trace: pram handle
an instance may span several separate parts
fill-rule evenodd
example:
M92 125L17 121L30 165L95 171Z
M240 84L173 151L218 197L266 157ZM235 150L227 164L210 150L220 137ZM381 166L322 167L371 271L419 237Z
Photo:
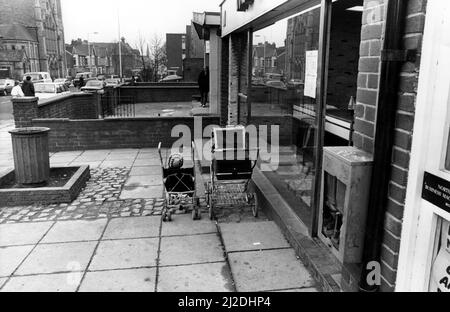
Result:
M161 167L164 168L164 164L161 152L161 148L162 144L163 143L159 142L158 147L158 151L160 159Z

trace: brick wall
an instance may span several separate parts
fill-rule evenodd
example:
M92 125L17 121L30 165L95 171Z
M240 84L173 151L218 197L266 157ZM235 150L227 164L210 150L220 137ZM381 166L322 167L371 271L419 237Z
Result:
M190 84L186 85L176 85L167 86L163 85L157 86L130 86L120 87L120 96L125 97L133 97L136 103L168 102L188 102L192 101L192 95L200 95L198 86Z
M194 134L194 117L161 117L159 118L133 118L121 119L115 118L100 120L80 120L58 119L34 119L32 124L36 127L47 127L52 130L49 134L49 148L50 152L80 150L105 149L124 148L156 148L161 141L164 147L169 147L179 138L171 138L171 132L174 126L181 125L186 125L190 129L192 134ZM201 120L203 129L208 125L219 125L219 117L203 117Z
M46 100L39 103L37 98L30 97L13 99L13 112L16 128L29 127L33 125L32 120L36 118L59 118L82 119L94 119L98 118L98 98L96 94L79 93L59 97L57 98Z
M99 97L95 94L80 93L78 94L72 94L58 98L50 99L45 101L39 102L38 109L38 114L37 118L58 118L81 119L98 119L98 105Z
M381 291L394 291L395 287L398 264L398 258L405 200L413 130L419 71L421 46L425 21L426 7L426 0L412 0L408 2L406 22L404 36L404 49L417 49L419 53L416 63L408 62L404 64L400 75L399 98L399 106L396 113L395 138L393 150L391 172L391 180L389 185L387 211L385 219L385 229L381 253L382 279ZM364 5L365 9L363 17L362 39L360 52L361 56L359 67L358 87L355 130L355 146L372 153L374 144L377 100L379 85L380 57L383 44L384 21L386 4L386 0L365 0Z

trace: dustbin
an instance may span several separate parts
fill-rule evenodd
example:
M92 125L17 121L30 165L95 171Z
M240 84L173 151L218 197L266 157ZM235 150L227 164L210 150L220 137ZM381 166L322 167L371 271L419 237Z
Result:
M29 127L25 128L19 128L9 131L12 137L13 154L14 158L15 172L16 183L24 185L39 185L44 184L49 180L50 168L48 138L49 128L37 127Z

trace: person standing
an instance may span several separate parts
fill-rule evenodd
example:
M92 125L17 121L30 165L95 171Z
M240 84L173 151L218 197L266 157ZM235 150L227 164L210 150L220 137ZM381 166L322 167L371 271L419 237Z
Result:
M12 88L11 95L14 98L23 97L25 96L23 92L21 87L20 86L18 81L15 81L15 86Z
M208 100L209 88L209 69L210 68L206 67L201 72L198 79L198 83L200 91L202 107L206 107L206 104Z
M27 76L25 81L24 81L22 86L22 90L25 96L34 97L35 95L35 91L33 82L30 80L32 79L31 76Z
M79 84L78 86L80 90L84 85L84 77L82 74L79 79Z

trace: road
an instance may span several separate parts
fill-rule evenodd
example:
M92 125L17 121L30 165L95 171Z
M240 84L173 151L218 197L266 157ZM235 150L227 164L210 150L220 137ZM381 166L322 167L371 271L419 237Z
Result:
M0 96L0 125L3 124L7 123L12 122L13 118L13 109L10 96Z

